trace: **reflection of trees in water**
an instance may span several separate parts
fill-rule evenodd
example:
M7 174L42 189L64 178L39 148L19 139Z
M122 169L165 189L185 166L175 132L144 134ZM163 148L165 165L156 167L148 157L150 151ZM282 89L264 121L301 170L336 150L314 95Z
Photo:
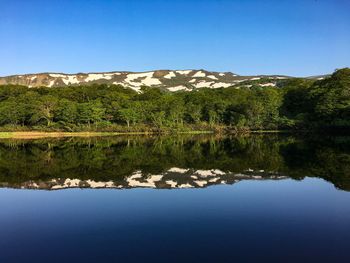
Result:
M284 147L281 147L281 154L285 160L287 172L288 175L294 178L302 178L306 176L314 176L319 177L331 182L340 189L350 190L350 137L344 136L328 137L325 136L321 137L317 137L309 138L299 143L289 144Z
M145 174L155 174L164 172L173 167L178 167L207 170L214 169L219 169L225 172L240 173L249 169L273 172L299 179L308 176L320 177L332 182L339 188L350 190L350 137L326 137L302 139L290 136L264 135L258 135L243 137L219 137L212 135L198 135L194 136L160 137L128 137L84 138L46 139L25 141L21 140L1 140L0 145L0 181L16 184L30 180L42 180L56 178L67 178L92 179L96 181L106 181L119 179L130 175L139 169Z

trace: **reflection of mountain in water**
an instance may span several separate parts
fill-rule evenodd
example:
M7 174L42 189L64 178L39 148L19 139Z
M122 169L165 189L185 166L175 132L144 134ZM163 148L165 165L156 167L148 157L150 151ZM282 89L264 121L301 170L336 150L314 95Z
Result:
M304 139L296 138L291 136L261 135L242 137L219 137L204 135L198 136L172 137L139 137L77 138L29 140L0 140L0 187L39 189L86 188L124 188L145 187L171 189L176 188L198 188L221 184L232 184L240 180L256 180L290 178L299 180L307 177L317 177L322 178L332 183L338 188L345 190L350 190L350 137L335 137Z
M263 170L255 172L251 170L241 173L236 174L232 173L226 173L218 169L208 170L197 170L178 168L174 167L163 173L155 175L144 175L141 171L137 171L122 180L96 181L89 179L85 180L77 179L62 179L58 178L45 181L41 180L23 182L23 183L16 185L17 184L0 183L0 186L5 187L28 189L40 189L53 190L71 188L117 188L121 189L132 188L147 188L168 189L191 188L201 188L214 185L223 184L232 184L242 180L262 180L271 179L275 180L288 178L285 176L281 176L270 173L265 173Z

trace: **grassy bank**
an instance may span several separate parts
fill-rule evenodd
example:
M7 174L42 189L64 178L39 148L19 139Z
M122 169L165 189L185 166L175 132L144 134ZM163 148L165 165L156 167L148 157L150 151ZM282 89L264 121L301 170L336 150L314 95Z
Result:
M30 139L45 138L76 137L97 137L108 136L129 135L153 135L161 133L149 132L52 132L30 131L16 131L14 132L0 132L0 139ZM176 134L197 134L214 133L211 131L187 131L183 132L179 132Z
M129 131L121 132L106 132L104 131L100 132L96 131L74 132L48 131L22 131L4 132L0 132L0 139L28 139L51 138L76 137L102 137L109 136L132 135L168 135L172 134L176 135L183 134L220 134L234 135L243 134L268 134L287 133L291 133L296 132L291 130L263 130L247 131L239 132L235 131L234 133L225 131L220 132L211 130L198 130L176 131L170 132L168 130L164 131L155 132L151 131L143 131L133 132Z

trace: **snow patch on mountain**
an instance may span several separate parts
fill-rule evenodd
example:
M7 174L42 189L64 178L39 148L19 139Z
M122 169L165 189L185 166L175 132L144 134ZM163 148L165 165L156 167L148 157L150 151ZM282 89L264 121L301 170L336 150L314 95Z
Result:
M195 87L198 88L210 87L214 82L212 82L200 81L199 83L195 84Z
M62 80L66 85L75 84L79 84L80 82L77 78L76 76L72 75L68 75L64 78L62 78Z
M52 87L54 85L55 81L55 79L53 80L51 80L48 85L48 87Z
M260 84L260 86L265 87L269 87L267 86L273 87L277 85L274 83L267 83L265 84Z
M130 85L131 85L131 88L136 88L138 91L140 87L144 85L149 86L159 85L163 84L159 81L159 79L153 77L154 72L148 72L144 73L138 73L128 74L126 77L125 82ZM139 79L143 79L139 81L135 81Z
M220 83L215 83L210 87L215 88L225 88L229 87L233 85L232 83L228 83L218 82Z
M67 75L61 74L52 73L48 75L51 77L56 78L63 78Z
M182 75L187 75L191 73L193 71L191 70L177 70L176 73L178 73Z
M164 78L170 79L177 76L175 74L172 70L171 72L169 72L166 76L165 74Z
M88 82L90 81L93 81L101 79L105 79L109 80L112 79L113 74L104 74L99 73L95 74L88 74L88 77L84 80Z
M218 80L218 78L213 75L210 75L206 77L213 79L214 80Z
M186 87L187 86L179 85L181 86L169 87L168 90L173 92L183 90L191 90Z
M199 71L195 73L192 77L206 77L206 76L205 72Z

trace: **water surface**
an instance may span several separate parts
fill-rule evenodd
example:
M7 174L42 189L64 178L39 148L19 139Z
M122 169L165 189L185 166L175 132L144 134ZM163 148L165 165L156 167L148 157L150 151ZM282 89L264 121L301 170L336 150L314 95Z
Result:
M1 229L0 248L1 262L239 262L347 262L350 257L349 247L350 241L350 137L301 138L289 136L270 136L231 137L199 136L171 137L150 137L76 138L33 140L0 140L0 219Z

